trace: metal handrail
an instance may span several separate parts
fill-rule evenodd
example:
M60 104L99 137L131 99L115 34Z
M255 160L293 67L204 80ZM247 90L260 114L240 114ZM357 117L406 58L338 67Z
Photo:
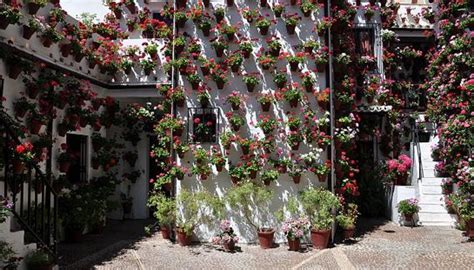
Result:
M51 184L36 162L32 161L27 163L28 173L22 176L28 178L27 185L27 198L24 197L24 180L21 184L19 192L15 189L16 179L11 171L9 171L9 157L12 150L8 146L9 142L12 141L17 144L21 142L15 130L19 125L2 109L0 109L0 123L5 133L5 145L3 151L5 157L4 170L4 189L5 197L7 197L9 187L8 183L11 178L13 180L11 190L13 205L12 212L22 229L34 238L34 241L57 260L58 206L58 196ZM34 169L35 175L34 181L39 181L42 187L41 197L32 182L32 173ZM17 197L19 195L20 203L19 212L15 209ZM26 206L27 218L24 217L24 200L27 199L27 208ZM38 202L39 196L41 199L41 209L38 211ZM34 201L32 201L31 189L34 189ZM51 225L51 214L53 219ZM37 217L40 213L40 218Z

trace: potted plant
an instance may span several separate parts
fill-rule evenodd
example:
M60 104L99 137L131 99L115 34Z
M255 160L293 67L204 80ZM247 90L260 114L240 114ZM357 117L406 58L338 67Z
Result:
M400 213L403 217L405 224L409 222L411 226L415 225L413 216L421 209L418 205L418 200L414 198L409 198L411 199L406 199L399 202L398 205L398 213Z
M287 121L287 126L289 127L290 131L296 131L298 130L301 123L301 122L300 118L292 116L290 116Z
M317 175L319 182L325 182L330 171L331 163L326 161L327 162L322 163L318 163L313 169L313 172Z
M28 23L23 25L23 38L29 40L33 34L41 28L41 22L35 15L28 20Z
M54 43L56 43L64 39L64 37L62 34L55 30L55 28L48 26L47 25L41 33L42 45L48 48Z
M145 75L149 76L154 69L156 68L157 64L153 59L144 59L140 61L140 66L142 67L142 71L143 69Z
M302 46L305 52L311 54L312 54L314 50L319 48L320 44L316 41L312 39L308 39L310 40L305 41Z
M229 150L231 146L232 142L234 142L236 139L235 135L231 132L230 131L226 131L222 133L220 137L220 140L224 148L224 149Z
M199 76L197 72L193 73L191 73L186 76L187 79L191 85L193 91L194 90L198 90L201 82L202 81L200 76Z
M287 88L282 89L283 95L283 96L287 102L288 101L291 107L294 108L298 106L298 102L302 99L303 95L299 88L298 89L297 85L293 84L293 85Z
M28 100L26 97L22 97L18 99L13 103L13 104L15 115L17 118L21 118L25 117L26 113L30 111L34 111L35 107L36 109L36 104L33 103L29 101Z
M228 120L231 125L232 129L236 132L240 130L241 126L245 124L245 118L240 115L235 113L229 112L228 113L227 111L226 116Z
M226 23L221 23L216 26L216 27L220 34L226 36L228 41L232 41L234 39L235 35L237 32L237 27Z
M309 17L311 14L317 7L314 3L314 2L307 0L303 0L300 6L300 8L304 16L305 17Z
M311 239L314 247L320 249L327 248L331 231L331 227L334 219L334 211L341 205L337 197L329 191L322 188L308 188L301 193L300 198L302 206L306 214L309 218L311 222Z
M0 29L6 29L8 25L13 24L17 24L22 16L22 15L18 7L16 6L2 5L0 8Z
M288 173L291 178L292 176L293 181L295 184L299 184L300 182L303 171L303 167L297 164L292 164L289 169L289 171Z
M292 150L296 150L295 151L299 149L299 146L303 139L303 136L297 131L290 131L288 135L287 134L287 139L288 143L292 149Z
M255 18L258 17L259 14L258 14L257 10L249 8L250 7L246 7L242 9L242 17L246 19L248 23L252 23Z
M226 99L226 100L231 106L233 110L238 110L240 107L242 99L242 97L237 91L233 91Z
M35 153L33 149L33 145L29 142L24 142L24 143L17 145L13 154L12 168L14 173L17 174L23 174L24 171L27 164L32 162L35 158L36 157Z
M41 249L37 249L26 256L25 260L26 266L27 264L28 269L35 270L51 270L53 269L54 261L53 257L48 253L45 251Z
M274 75L273 80L274 84L275 83L278 88L284 88L287 82L287 77L285 72L278 72Z
M277 180L280 174L277 170L270 169L272 170L267 170L262 173L261 177L265 185L268 186L273 182Z
M217 88L221 90L222 89L224 88L225 84L228 80L228 78L226 70L221 69L221 67L220 66L216 66L216 68L212 70L211 75L212 79L216 84Z
M156 192L151 195L148 200L148 204L147 205L153 209L153 215L158 221L160 225L160 229L163 239L170 239L171 233L171 228L174 224L176 220L176 211L177 211L175 198L169 197L162 193Z
M244 58L249 58L253 50L253 43L250 41L243 41L239 43L239 49L241 52Z
M247 88L248 92L253 92L255 88L255 86L259 84L259 79L257 74L247 74L243 76L242 79L245 84Z
M346 206L341 209L340 213L336 216L336 220L338 224L343 230L344 239L347 240L353 237L354 235L356 220L359 214L357 204L352 203L348 203Z
M277 128L278 124L276 120L269 116L259 115L259 119L257 123L257 127L261 128L262 130L265 135L269 135Z
M286 27L287 32L289 35L293 35L295 32L296 25L297 25L300 19L300 18L297 13L293 13L295 14L286 14L284 15L284 19Z
M250 150L251 151L255 150L257 145L254 139L248 138L239 138L239 140L238 141L243 154L246 155L250 154Z
M218 5L220 6L216 6L214 10L214 15L217 23L220 23L223 19L225 15L225 7Z
M216 170L219 172L221 172L226 163L227 162L225 157L221 153L217 151L213 151L212 155L210 160L212 164L216 166Z
M280 55L280 51L282 47L282 45L278 38L276 37L272 37L268 39L267 40L267 44L269 49L270 55L274 57L278 57Z
M265 16L261 16L257 19L256 26L258 28L261 35L267 35L268 33L269 27L271 26L272 22L270 19L263 17Z
M234 53L227 57L227 58L225 61L230 68L231 68L232 72L238 72L243 62L243 58L240 53Z
M238 185L242 180L246 178L246 172L245 168L242 163L238 163L236 166L232 165L230 165L229 170L229 174L231 178L231 180L234 185Z
M183 107L186 97L182 88L178 87L171 89L169 93L169 96L174 103L179 107Z
M259 64L262 68L264 70L268 70L275 65L276 61L276 59L272 56L268 54L263 54L257 57L257 60Z
M275 16L275 17L280 18L282 14L285 10L285 6L282 4L276 3L273 5L273 9Z
M262 111L267 112L269 111L271 105L275 100L274 96L270 93L262 93L258 98L258 102L260 103L262 110Z
M205 108L208 107L208 106L210 102L210 98L211 98L208 92L204 90L205 91L201 90L202 91L198 91L197 98L197 99L201 105L201 107Z
M185 189L182 189L176 199L178 212L177 210L176 224L177 226L176 232L178 241L180 245L185 246L191 244L192 236L195 227L202 224L209 224L222 216L224 205L218 197L204 191L195 192L191 192Z
M299 65L303 63L305 59L306 55L304 52L298 52L294 55L288 54L286 57L288 62L290 66L290 70L294 72L298 70L299 69Z
M326 68L327 63L328 65L329 57L329 48L325 46L325 47L319 49L314 56L316 67L317 71L321 73L325 72Z
M262 225L258 224L256 221L259 216L264 216L259 220L267 221L269 220L268 215L270 214L269 205L273 196L273 192L252 182L248 182L241 185L236 186L229 190L226 198L232 208L240 212L244 219L243 220L257 232L260 245L260 247L264 249L271 248L273 245L273 240L275 229L267 227L265 227L265 223ZM254 210L258 208L258 212Z
M474 236L474 205L472 196L466 195L463 196L461 196L461 201L460 199L457 207L458 207L459 214L461 218L464 222L466 226L466 236L473 240Z
M233 252L235 248L235 244L238 243L239 238L237 236L234 232L233 228L231 226L230 221L226 220L222 220L219 227L221 231L214 237L211 240L212 244L219 245L223 247L224 251L229 252Z
M204 17L199 23L198 26L201 31L202 31L204 36L207 37L210 35L210 30L212 27L211 21L208 17Z
M301 248L300 241L306 234L309 231L310 225L309 219L306 217L300 217L298 218L289 218L283 223L282 228L283 232L287 238L290 251L299 251Z

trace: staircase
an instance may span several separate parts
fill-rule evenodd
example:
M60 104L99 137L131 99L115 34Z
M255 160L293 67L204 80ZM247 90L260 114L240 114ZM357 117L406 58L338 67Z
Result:
M423 176L418 183L419 193L419 205L421 209L418 214L420 224L427 226L455 226L456 219L454 215L449 214L445 207L444 198L441 185L442 183L443 177L436 177L435 172L435 168L436 162L431 157L431 146L437 142L437 138L431 137L430 142L423 142L419 143L420 147L421 159Z
M25 231L21 230L17 231L13 230L12 227L13 221L10 216L5 222L0 224L0 241L4 241L10 245L15 253L15 257L24 257L31 252L37 249L37 244L35 243L26 244L24 240L25 238ZM17 269L24 269L26 268L24 260L23 259Z

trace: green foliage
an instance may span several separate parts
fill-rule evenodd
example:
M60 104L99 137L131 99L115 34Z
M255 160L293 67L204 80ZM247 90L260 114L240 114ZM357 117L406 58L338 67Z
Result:
M301 193L300 197L303 208L306 214L310 219L312 223L313 228L319 230L323 230L330 229L334 218L333 211L340 207L340 203L337 197L329 191L322 188L309 188Z
M256 221L259 213L263 215L270 213L268 209L271 201L273 197L273 192L270 190L256 184L252 182L248 182L241 185L235 187L228 191L226 199L230 206L234 209L239 209L241 212L247 224L252 227L257 231L261 226Z
M153 216L159 221L160 225L166 225L171 226L176 220L176 213L177 209L176 206L176 202L174 198L168 197L161 193L154 193L149 197L148 202L148 206L153 208Z
M357 205L352 203L349 203L341 210L339 215L336 216L336 220L340 227L344 228L342 229L347 229L354 228L356 221L357 217L359 214Z
M53 263L53 259L49 254L44 251L40 249L39 249L35 251L34 251L26 256L25 261L28 268L29 269L44 269L44 266L47 266L52 264Z
M202 224L210 224L222 218L224 208L224 204L218 197L213 195L206 191L191 192L185 189L182 189L176 199L178 207L178 211L176 219L176 223L177 227L183 230L186 234L191 235L195 227Z

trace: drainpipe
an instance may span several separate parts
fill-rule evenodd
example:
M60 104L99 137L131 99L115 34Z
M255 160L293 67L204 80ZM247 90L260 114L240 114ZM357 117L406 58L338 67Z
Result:
M171 85L174 89L177 85L177 75L175 70L174 65L171 65ZM173 161L176 160L176 155L173 150L173 131L172 129L170 135L171 137L170 152L169 152L171 156ZM172 38L174 39L177 33L176 26L175 12L173 15L173 21L172 26L173 24ZM170 108L171 112L170 112L173 118L176 116L176 108L175 104L172 99ZM177 185L176 179L171 180L173 181L171 191L171 196L175 196L176 192L176 183ZM175 57L175 48L174 44L171 39L172 49L172 60L174 63ZM176 0L174 0L173 3L173 9L177 11L177 7Z
M329 83L330 95L329 102L330 100L330 131L331 141L330 148L331 170L330 181L328 181L329 188L334 195L335 193L335 185L336 181L335 170L335 156L336 154L334 137L335 133L335 116L334 99L333 74L333 61L332 52L333 50L332 45L332 41L331 28L329 28L327 32L327 42L329 50L329 59L328 63L329 67L326 73L326 78ZM327 0L325 8L325 16L331 17L331 0ZM331 232L332 236L331 238L333 243L336 229L336 223L334 219L333 226Z

